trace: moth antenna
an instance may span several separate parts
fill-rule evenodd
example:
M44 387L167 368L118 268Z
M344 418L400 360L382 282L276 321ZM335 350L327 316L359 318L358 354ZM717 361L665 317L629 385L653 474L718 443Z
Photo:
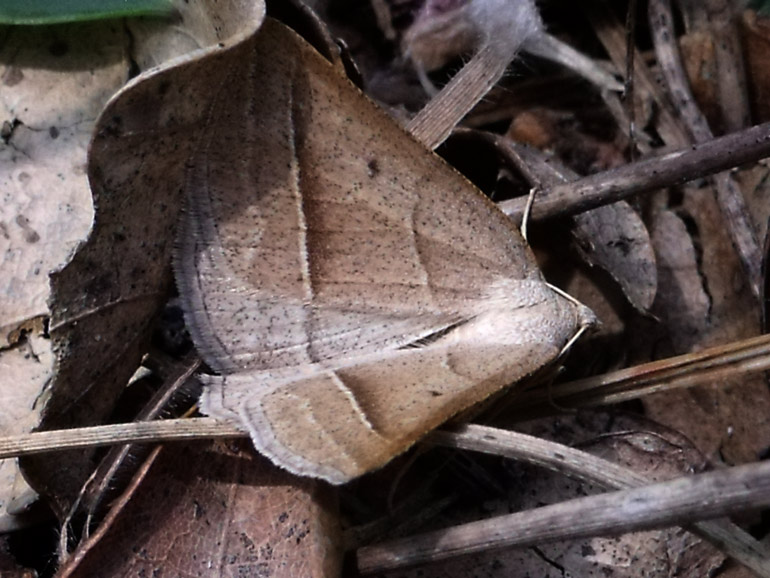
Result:
M564 346L555 359L558 360L566 354L566 353L579 338L587 331L592 327L591 325L581 324L576 332L569 340Z
M521 226L520 229L521 234L524 240L528 243L528 224L532 208L534 201L536 195L540 188L536 186L530 189L528 196L527 202L523 213Z

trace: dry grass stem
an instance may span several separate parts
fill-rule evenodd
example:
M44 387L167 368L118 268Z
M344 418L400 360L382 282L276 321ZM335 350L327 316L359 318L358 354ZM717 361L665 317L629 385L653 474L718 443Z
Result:
M638 488L585 497L509 515L475 522L359 550L358 563L361 573L370 573L435 561L492 549L525 546L552 541L600 535L607 536L697 522L770 505L770 461L685 477Z
M645 364L521 395L517 400L517 408L522 410L554 401L575 406L604 405L637 398L653 392L679 387L691 387L708 381L767 370L770 366L770 335L763 335L697 352ZM209 418L193 418L138 422L39 432L4 437L0 437L0 459L47 452L126 443L141 443L213 438L244 437L247 433L241 427Z
M652 481L630 469L588 453L553 442L525 434L476 425L464 425L452 430L437 431L430 434L427 441L443 446L502 456L540 466L561 474L610 489L627 489L647 485ZM770 577L770 551L742 529L727 520L696 522L690 529L724 552L764 578Z
M682 121L696 143L707 142L713 139L713 134L704 115L698 106L692 93L676 39L673 14L669 0L650 0L649 5L649 18L657 60ZM731 239L737 251L755 297L760 297L760 285L762 256L743 195L729 173L720 173L714 176L714 185L716 189L716 198L726 222ZM731 62L741 61L733 58Z
M692 353L656 361L621 370L558 385L548 389L541 389L526 393L517 398L515 411L525 413L534 406L555 403L560 406L579 407L606 405L639 398L649 394L672 389L689 387L731 377L746 375L770 369L770 335L763 335Z
M504 73L509 62L509 57L488 46L483 46L473 57L443 89L407 124L406 129L429 149L434 149L440 145L465 116L497 82Z

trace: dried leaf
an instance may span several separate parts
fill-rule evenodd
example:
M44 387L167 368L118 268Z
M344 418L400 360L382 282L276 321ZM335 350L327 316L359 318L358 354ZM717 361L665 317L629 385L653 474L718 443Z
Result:
M4 192L0 210L0 392L0 435L23 434L36 426L53 370L53 355L50 341L45 334L44 319L48 316L48 272L61 266L90 228L91 200L85 174L86 149L95 117L110 95L123 84L128 67L126 56L128 42L117 25L90 25L26 28L5 27L0 30L0 118L3 144L0 148L0 188ZM0 465L0 526L11 529L23 523L23 516L8 515L7 508L20 515L35 497L18 473L15 460L1 460Z
M574 217L575 227L573 232L582 256L588 264L600 267L609 273L620 286L628 300L638 311L647 312L654 301L658 283L655 256L647 229L641 219L628 203L621 201L582 213Z
M48 314L48 272L61 266L88 231L91 219L91 202L85 171L85 153L95 118L109 97L125 82L128 66L126 55L128 41L117 25L92 24L44 28L3 28L1 77L3 88L0 98L0 118L4 126L3 140L6 144L0 151L0 175L4 197L0 215L0 251L4 256L0 266L0 347L8 346L21 325Z
M164 447L153 463L142 474L142 482L132 494L124 496L111 514L108 525L76 551L57 578L83 578L96 575L113 578L142 575L229 576L252 576L334 578L341 574L341 558L333 495L329 486L316 481L298 478L276 468L248 448L242 451L221 443L176 445Z
M3 410L0 414L0 435L4 436L27 432L37 425L39 417L39 406L36 402L44 385L48 383L52 377L53 357L48 340L31 334L22 343L0 355L0 376L5 387L0 387L0 406ZM22 478L15 460L0 460L0 532L13 530L23 526L26 521L24 514L27 508L38 497Z
M653 236L658 259L666 269L659 270L661 289L651 312L667 327L667 339L657 344L659 355L682 353L759 334L759 314L731 242L726 233L723 220L710 191L687 186L677 211L678 219L663 212L656 215ZM705 454L733 465L757 460L770 438L770 424L765 417L770 414L770 393L763 375L718 381L708 386L651 396L644 401L651 417L687 435Z
M90 151L89 178L97 211L90 236L66 268L52 276L51 333L57 352L56 376L45 409L41 427L51 429L98 423L105 419L144 351L150 325L170 287L170 255L181 199L178 194L185 163L195 142L193 136L209 111L206 95L220 73L219 61L232 50L238 52L238 42L258 27L265 10L261 3L235 1L216 5L179 3L178 9L192 30L207 30L197 51L138 77L113 98L100 117ZM91 470L90 452L72 452L24 460L25 474L34 480L35 486L52 498L59 513L64 514Z

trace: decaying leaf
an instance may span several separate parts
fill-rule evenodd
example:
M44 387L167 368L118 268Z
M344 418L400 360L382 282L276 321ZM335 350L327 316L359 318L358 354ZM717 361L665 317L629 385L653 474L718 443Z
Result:
M652 311L668 329L666 339L658 343L660 353L691 351L759 334L759 315L756 301L751 295L713 198L702 189L687 186L676 216L661 214L656 217L661 223L654 228L653 237L658 257L665 265L661 272L661 289ZM746 377L730 380L722 380L706 386L647 398L645 403L651 416L687 435L706 455L735 464L756 460L770 439L770 424L765 417L770 414L770 396L764 377ZM689 243L683 235L689 236Z
M0 434L7 435L22 433L36 427L53 371L53 354L44 327L48 312L48 273L64 264L89 229L91 218L91 198L85 174L86 152L94 121L107 99L125 82L128 69L127 53L128 41L114 22L110 25L77 25L41 28L0 27L0 189L3 201L0 205L0 376ZM0 527L15 527L23 518L5 515L7 506L21 514L25 508L17 499L28 492L13 460L0 461L0 489Z
M18 346L3 352L0 356L0 375L6 387L0 387L0 406L4 409L0 414L0 435L10 435L29 431L37 425L39 413L36 409L36 403L42 387L52 379L53 356L47 339L31 334ZM15 460L0 460L0 533L13 530L24 525L27 520L24 515L26 510L36 498L36 494L26 484L19 471Z
M331 488L318 481L298 478L275 467L245 444L174 444L163 448L154 460L144 466L140 473L141 481L117 502L104 527L77 550L57 575L61 578L83 578L97 575L111 578L148 575L254 576L328 578L341 575L338 520Z
M642 220L627 202L621 201L580 214L575 217L575 229L573 233L578 241L578 246L585 261L593 266L599 266L610 274L618 283L631 304L641 312L647 312L652 305L657 289L657 275L655 257L647 230Z
M218 61L259 26L264 12L263 4L244 0L215 5L178 3L181 17L193 31L207 31L197 38L198 50L168 63L176 74L166 76L164 68L152 70L135 79L112 99L100 117L89 153L89 180L97 209L90 236L66 268L52 276L51 318L50 331L57 352L56 375L46 402L41 428L58 428L97 423L105 418L143 354L153 318L167 294L170 284L169 261L181 200L179 193L184 165L190 154L195 132L208 111L208 100L188 97L192 94L204 94L220 72ZM25 473L54 500L62 516L92 469L90 452L73 452L25 460Z
M3 124L3 145L0 149L0 170L4 200L0 210L2 230L0 241L3 256L0 280L0 347L8 347L17 328L35 318L47 316L48 272L61 266L88 231L91 219L91 198L86 179L86 150L95 119L110 96L125 82L128 68L127 55L128 42L119 26L113 25L76 25L51 28L2 28L0 119Z

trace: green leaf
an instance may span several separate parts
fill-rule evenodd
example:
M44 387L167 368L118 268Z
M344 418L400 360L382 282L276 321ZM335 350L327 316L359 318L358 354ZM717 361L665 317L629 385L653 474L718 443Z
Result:
M22 24L29 25L50 24L123 17L130 16L167 16L172 13L173 8L169 0L0 0L0 24Z

